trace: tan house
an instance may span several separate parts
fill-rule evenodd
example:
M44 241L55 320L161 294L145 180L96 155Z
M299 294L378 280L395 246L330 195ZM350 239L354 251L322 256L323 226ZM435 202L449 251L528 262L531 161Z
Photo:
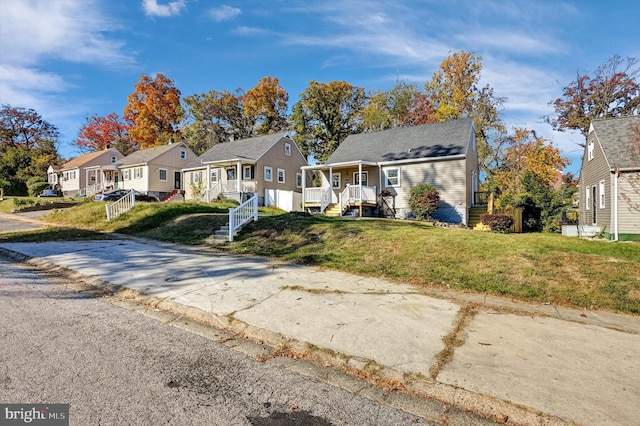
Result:
M113 185L117 185L117 172L116 163L124 157L117 149L113 148L103 150L89 153L75 158L65 163L57 170L59 187L64 196L84 196L91 195L104 189L105 186ZM55 166L50 166L50 173L56 173ZM52 176L48 179L55 180Z
M304 210L330 215L379 216L405 218L413 216L409 203L411 188L420 183L428 183L439 189L440 203L434 217L443 221L468 224L469 212L474 203L474 195L479 189L479 167L473 119L463 119L439 123L397 128L383 131L349 135L338 147L325 164L303 167L304 172L315 175L314 181L320 184L307 186L307 180L303 178Z
M633 240L640 241L640 116L628 116L624 117L596 120L591 123L587 137L587 143L583 157L580 177L579 216L579 234L601 233L607 238L613 240Z
M196 157L192 150L185 144L181 142L136 151L122 159L118 165L121 178L121 189L133 189L141 193L163 200L168 196L183 189L182 170L186 165Z
M265 194L272 190L288 191L301 194L302 188L301 168L308 163L287 131L279 133L261 136L223 143L215 145L184 169L185 181L185 198L211 201L221 196L239 201L246 198L248 194L258 193L260 206L265 204Z

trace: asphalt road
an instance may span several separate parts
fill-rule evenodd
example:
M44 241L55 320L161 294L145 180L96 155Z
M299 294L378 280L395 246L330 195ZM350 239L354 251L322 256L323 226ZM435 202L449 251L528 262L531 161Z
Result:
M23 267L0 258L0 403L70 403L70 425L145 425L158 424L181 425L396 425L426 424L424 420L323 382L279 367L277 363L263 363L214 341L94 297L73 291Z

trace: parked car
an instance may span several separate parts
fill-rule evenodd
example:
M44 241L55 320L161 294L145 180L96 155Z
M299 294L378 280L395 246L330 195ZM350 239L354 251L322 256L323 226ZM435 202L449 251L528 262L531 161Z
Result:
M116 201L123 197L123 196L127 194L128 190L120 189L116 190L111 190L96 194L93 199L95 201Z
M43 190L39 195L38 193L38 197L56 197L60 196L56 190L49 188L51 189L47 189Z

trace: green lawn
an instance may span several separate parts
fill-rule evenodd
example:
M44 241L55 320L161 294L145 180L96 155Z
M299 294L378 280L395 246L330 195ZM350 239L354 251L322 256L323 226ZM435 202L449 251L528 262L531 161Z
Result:
M496 234L451 227L447 228L416 221L329 218L288 214L275 210L261 209L259 221L246 227L233 243L224 244L219 249L234 253L263 255L293 262L323 267L410 283L418 287L446 288L508 297L521 300L640 314L640 243L614 243L565 237L555 234ZM105 221L104 203L87 202L69 209L54 212L44 217L46 221L58 224L55 229L16 235L0 235L0 241L12 241L87 238L108 238L108 232L117 232L183 244L202 244L212 232L227 221L226 213L232 204L178 203L138 203L134 210L110 222Z

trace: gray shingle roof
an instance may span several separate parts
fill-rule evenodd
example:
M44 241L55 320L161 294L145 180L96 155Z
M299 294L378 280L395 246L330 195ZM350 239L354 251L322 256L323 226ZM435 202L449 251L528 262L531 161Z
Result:
M473 133L473 118L392 129L383 131L350 135L343 141L330 157L325 164L332 164L356 161L380 162L409 160L414 159L440 157L465 154Z
M623 117L595 120L591 123L596 134L597 138L605 154L607 160L611 168L625 168L638 167L637 163L640 159L634 158L631 154L631 145L633 141L640 139L640 116L629 116Z
M278 133L255 137L229 142L216 144L200 156L196 162L190 164L189 167L196 167L201 164L207 162L231 160L241 158L245 158L251 160L257 160L263 155L277 142L282 138L288 135L287 131Z
M175 144L169 144L156 147L152 148L143 149L136 151L125 157L120 161L120 167L124 167L137 164L146 164L154 159L170 150L179 146L186 149L186 145L183 143L179 143Z

